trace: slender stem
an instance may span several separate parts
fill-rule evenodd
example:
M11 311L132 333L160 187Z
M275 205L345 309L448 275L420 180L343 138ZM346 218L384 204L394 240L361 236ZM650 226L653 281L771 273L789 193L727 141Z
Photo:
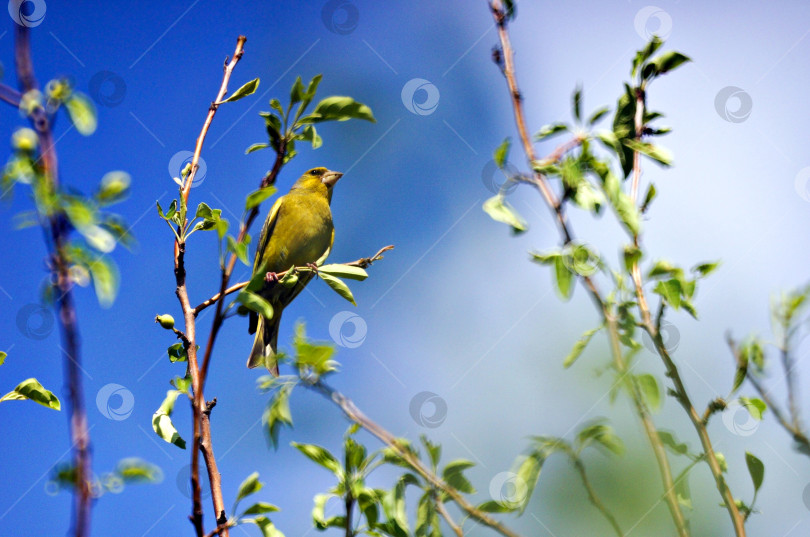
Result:
M191 520L198 537L204 536L199 469L199 455L202 454L206 467L212 493L212 500L217 524L219 528L227 521L221 487L221 479L213 449L210 426L210 410L216 402L206 403L203 392L205 374L198 365L196 338L196 312L189 302L184 261L186 244L175 240L174 247L176 293L182 309L185 325L185 333L188 340L186 347L193 388L192 411L194 441L191 456L192 511ZM190 172L180 192L184 203L187 207L191 187L198 168L198 164L204 141L219 104L227 93L228 85L232 71L244 53L245 36L239 36L232 59L225 62L222 82L217 96L211 105L200 133L197 139ZM230 532L226 526L220 530L220 534L227 537ZM187 223L183 222L180 226L181 230Z
M351 421L355 422L392 449L416 472L420 475L432 486L442 491L473 519L491 528L506 537L520 537L520 535L491 517L468 502L457 490L450 486L437 476L428 468L411 452L403 447L396 437L381 426L369 418L349 399L320 380L313 383L303 383L308 387L323 395L337 405Z
M345 537L353 537L354 533L352 529L352 515L354 503L354 499L350 491L348 491L345 498L345 512L346 510L345 521L346 525L345 530Z
M21 97L20 93L9 86L4 84L0 83L0 100L4 101L13 106L18 107L20 103Z
M72 534L76 537L89 535L92 503L90 438L85 409L81 372L81 359L78 323L72 296L72 281L64 250L67 239L67 228L64 222L64 214L56 211L47 218L50 235L50 245L51 269L59 295L56 307L61 330L63 362L68 399L69 428L73 447L73 469L75 473L73 520ZM44 112L36 112L30 119L37 134L41 155L39 161L49 191L57 192L59 187L58 165L50 119ZM32 60L29 28L16 24L15 58L18 79L22 93L38 88ZM4 100L12 104L19 103L19 93L3 85L0 94Z
M441 499L437 497L434 498L437 510L442 517L451 528L455 534L459 537L463 537L464 535L462 528L452 519L445 506Z
M635 408L653 449L662 479L665 497L674 523L681 537L689 536L685 520L675 495L672 480L672 474L668 458L649 411L644 401L635 378L627 370L621 351L616 320L608 308L595 283L589 276L582 276L582 282L600 312L609 329L613 358L619 374L626 379ZM534 149L529 138L522 107L522 99L517 84L513 58L513 53L506 26L506 19L500 0L492 0L490 7L498 29L504 63L503 72L509 88L516 122L522 144L530 165L536 160ZM560 233L565 244L571 243L574 236L566 220L562 207L548 187L544 175L535 172L536 184L549 207L554 211Z
M587 493L590 501L602 514L609 522L616 533L620 537L624 537L624 534L613 515L601 501L596 494L587 476L584 465L579 457L572 453L570 453L573 463L580 476Z
M631 275L634 285L638 308L642 318L642 324L654 342L658 353L675 388L675 397L686 412L700 439L709 466L715 480L716 485L731 519L736 535L740 537L745 536L744 519L737 507L734 497L725 481L721 467L717 458L703 418L695 408L690 399L677 367L664 343L659 330L661 314L654 324L644 290L640 267L637 260L631 268ZM637 141L641 141L644 130L645 87L643 83L636 90L635 132ZM633 185L632 198L636 200L641 173L640 152L634 151ZM639 235L634 235L634 246L639 247Z
M746 377L755 389L767 407L773 414L782 427L786 430L801 447L799 451L810 457L810 440L803 430L794 426L777 403L770 397L769 393L762 385L757 377L748 370L746 370ZM738 367L741 367L741 359L739 351L734 341L729 337L727 342Z
M790 333L789 326L785 325L783 329L784 334L782 344L780 351L782 365L785 372L785 381L787 392L788 406L788 410L793 428L797 430L801 429L801 423L799 409L797 402L796 391L795 377L793 373L794 366L790 350Z

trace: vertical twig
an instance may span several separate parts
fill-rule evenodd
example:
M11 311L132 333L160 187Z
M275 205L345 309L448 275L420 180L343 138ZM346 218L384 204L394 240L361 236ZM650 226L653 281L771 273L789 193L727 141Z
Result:
M64 251L67 230L62 212L56 212L48 216L48 224L51 267L58 293L57 310L63 347L62 359L65 370L65 380L68 393L68 412L70 433L73 446L73 469L75 473L73 520L72 534L76 537L83 537L89 534L92 501L90 440L84 403L84 396L81 374L81 362L79 332L72 296L72 284ZM40 150L40 163L43 176L49 190L56 193L59 187L58 165L49 116L41 111L33 114L30 119L37 134ZM15 59L18 81L22 93L38 88L32 60L29 29L22 25L16 25L15 40Z
M186 282L186 272L184 263L185 243L174 242L174 250L176 293L182 309L188 342L187 349L193 392L192 406L194 439L191 454L191 478L193 503L191 519L198 537L204 536L199 470L199 456L201 452L205 462L212 493L212 499L217 525L223 525L227 520L221 487L221 480L213 450L210 425L210 412L216 402L206 403L203 393L205 378L200 369L197 357L196 334L196 315L194 307L190 304ZM190 172L180 192L183 202L187 207L190 190L198 168L198 164L204 141L220 103L227 93L228 85L232 71L244 53L245 36L239 36L233 57L225 62L223 78L218 94L210 107L203 126L197 139ZM220 534L227 537L229 533L228 528L224 527ZM183 222L178 231L183 233L186 222Z
M640 265L636 260L631 268L631 276L634 284L636 297L644 328L654 342L657 351L665 366L668 377L672 380L675 390L675 397L687 414L698 435L717 488L731 519L737 537L745 537L744 518L740 513L733 496L725 481L721 467L716 455L704 421L692 403L690 399L677 367L664 343L659 330L659 322L654 323L644 291ZM636 107L634 123L636 139L641 142L645 126L644 121L646 85L643 81L636 90ZM634 150L634 161L632 192L632 199L636 202L641 174L641 153ZM634 235L634 245L639 248L640 236Z

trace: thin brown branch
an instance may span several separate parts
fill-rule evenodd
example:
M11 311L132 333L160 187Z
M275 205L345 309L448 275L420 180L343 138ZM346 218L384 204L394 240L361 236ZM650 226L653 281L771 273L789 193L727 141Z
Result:
M416 472L420 475L432 486L444 492L471 518L507 537L519 537L521 536L468 502L457 490L446 483L421 462L411 451L403 447L394 435L369 418L349 399L319 380L313 383L304 383L304 385L318 392L338 406L349 419L365 429L379 440L391 448Z
M435 500L437 510L442 517L449 526L458 537L464 537L463 529L457 524L455 522L447 511L446 507L440 498L436 497Z
M84 394L82 385L80 343L78 324L72 296L72 281L64 249L67 239L67 229L64 223L64 214L56 212L47 217L50 236L50 246L51 268L58 294L56 307L61 330L63 362L68 400L69 427L73 448L73 469L75 473L72 533L75 537L89 536L92 504L90 439L84 403ZM38 163L48 188L52 193L59 190L58 164L51 127L50 119L45 113L36 113L29 118L37 134L41 155ZM29 27L15 24L15 59L18 80L23 93L36 89L38 85L35 77L31 52ZM3 85L3 100L14 104L15 99L19 103L19 93Z
M674 491L671 468L666 452L635 378L630 375L623 357L619 342L617 321L602 297L594 281L588 276L583 276L582 281L593 301L599 310L609 330L614 363L620 376L626 380L635 408L655 455L661 476L664 495L674 523L680 537L688 537L685 519ZM522 99L517 87L513 58L513 53L506 26L506 17L500 0L492 0L490 7L498 29L504 64L503 71L510 93L517 128L530 166L536 161L535 152L528 134L522 106ZM564 244L570 243L574 236L566 220L561 204L549 189L546 180L541 174L535 173L538 188L550 209L554 211L561 236Z
M17 91L11 87L5 84L0 83L0 100L4 101L11 105L15 107L19 107L20 102L21 98L21 93Z
M792 423L783 410L772 398L756 376L746 367L746 377L767 407L773 414L781 426L788 432L801 448L798 450L806 455L810 456L810 440L807 435L802 429L798 428ZM727 343L738 368L743 366L742 359L736 344L730 336L727 336Z
M218 293L200 304L193 309L196 316L205 309L218 301L221 297L229 295L246 287L250 281L246 281L235 284L228 288L223 292ZM393 249L393 244L382 248L375 254L370 257L361 258L354 261L341 264L362 268L366 268L375 262L383 258L383 253ZM294 268L274 274L279 279L286 275L291 270L311 270L310 267L303 266Z
M745 518L741 515L734 498L726 482L719 462L716 456L706 425L709 415L701 416L692 403L681 377L677 366L671 357L660 334L661 309L654 323L643 287L643 282L639 264L636 260L631 269L631 275L634 285L638 308L641 315L644 328L655 343L656 349L665 366L667 374L674 386L675 398L679 402L691 421L698 435L717 488L732 522L737 537L745 537ZM645 102L645 87L643 83L636 91L635 131L637 140L641 141L645 126L644 122ZM641 163L640 152L634 151L633 181L631 195L634 202L636 201L641 173ZM639 247L639 235L634 235L634 246Z
M198 364L196 338L196 313L189 300L186 282L186 272L184 263L185 243L174 242L174 249L176 292L183 314L185 326L184 332L188 340L187 352L194 396L192 401L193 427L194 440L191 452L192 513L191 518L197 537L204 537L199 470L199 455L202 454L206 467L211 488L214 511L218 526L227 521L221 487L221 480L213 450L210 426L210 417L203 393L205 375L201 371ZM180 192L184 204L188 204L189 193L196 173L203 144L220 102L227 93L229 81L233 70L244 53L245 36L239 36L232 59L225 62L222 83L215 99L211 105L200 133L197 139L190 172ZM228 530L227 526L220 530L223 536L228 537ZM180 227L181 230L187 223L183 222Z

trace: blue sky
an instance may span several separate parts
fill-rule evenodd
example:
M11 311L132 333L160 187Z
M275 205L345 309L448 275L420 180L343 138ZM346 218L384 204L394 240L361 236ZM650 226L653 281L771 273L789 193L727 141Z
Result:
M283 316L281 344L286 345L296 319L305 319L310 336L330 340L330 322L346 310L358 315L367 330L359 345L339 348L342 371L332 382L393 433L414 439L424 432L444 445L446 459L465 457L479 464L471 473L482 501L489 498L490 481L525 447L528 434L566 435L586 420L609 415L630 447L619 461L594 453L587 458L597 484L634 535L668 527L648 447L626 401L606 404L609 378L595 373L607 363L606 341L599 339L571 371L559 365L575 339L598 320L581 288L567 305L556 299L547 269L529 263L526 251L553 247L559 240L543 201L530 189L517 189L509 198L531 224L530 232L514 238L479 209L490 193L482 176L495 147L515 131L504 81L489 58L497 37L485 2L374 2L351 0L343 13L331 2L165 2L150 8L142 2L38 2L46 7L41 23L32 29L35 68L40 82L65 74L98 99L99 129L88 139L76 134L63 116L56 127L62 181L88 193L108 170L126 170L133 178L131 197L117 208L131 224L140 245L131 253L119 248L112 255L121 268L121 291L112 309L100 309L90 289L77 289L86 396L97 474L109 471L122 457L139 456L162 467L165 481L103 496L94 507L94 534L163 535L189 531L189 502L176 483L190 455L154 437L150 419L180 367L165 359L172 338L153 323L155 313L178 314L172 270L172 235L154 212L155 199L166 205L177 192L168 170L173 156L192 147L221 79L221 65L241 33L248 37L245 55L233 74L232 88L257 76L262 82L255 96L219 109L203 152L207 172L191 193L192 203L204 201L233 221L271 163L269 151L244 156L244 148L266 138L259 113L273 96L285 99L294 78L324 74L319 95L349 95L371 106L378 123L350 122L323 126L324 146L316 151L303 147L278 180L282 192L307 168L322 165L345 172L332 201L336 238L331 260L350 261L395 244L365 282L352 282L357 309L316 280ZM664 111L675 132L661 141L676 155L671 171L646 163L643 179L656 181L660 195L644 225L650 252L685 265L721 258L724 266L698 292L699 323L678 314L671 319L679 337L677 357L696 406L727 392L733 372L723 333L769 335L767 306L770 293L806 283L810 163L806 131L810 6L801 2L660 2L651 8L645 2L520 2L512 36L530 131L569 117L570 92L581 82L587 110L615 103L633 56L650 30L667 33L667 44L695 61L651 86L650 107ZM211 420L227 505L244 477L257 469L267 484L260 497L283 508L273 519L287 535L305 535L310 527L311 497L331 486L330 476L287 445L291 440L337 447L347 423L324 399L302 391L293 397L294 430L283 432L279 451L268 450L259 421L267 397L254 390L256 373L243 367L251 342L242 319L227 323L218 341L205 396L219 398ZM1 213L0 346L10 354L0 372L0 393L33 375L64 398L58 334L30 316L45 271L41 233L36 229L13 231L12 216L31 205L21 188ZM46 535L64 533L70 503L68 494L48 495L44 486L53 465L68 458L67 416L29 403L0 404L3 486L0 490L0 524ZM810 522L807 459L791 451L788 438L769 415L751 434L739 435L717 418L710 431L729 461L731 489L751 498L743 452L753 451L766 463L767 473L750 534L792 535ZM553 459L544 470L529 512L511 524L528 535L562 535L604 531L567 464ZM197 233L188 246L189 290L194 303L211 296L218 285L215 240ZM692 516L695 535L726 532L709 473L701 467L690 479L697 510ZM595 221L579 213L572 218L579 234L615 263L620 231L607 216ZM444 421L431 428L413 417L409 405L421 392L435 393L448 407ZM13 84L13 22L0 13L0 53L5 83ZM697 442L678 406L668 400L656 420L696 446ZM124 420L105 418L110 383L121 385L131 405ZM0 133L6 137L23 122L13 109L0 109ZM182 435L190 439L188 405L179 404L174 419ZM645 353L642 367L660 375L663 371L653 354ZM799 348L800 385L807 382L806 345ZM649 475L635 491L627 475ZM783 398L777 369L768 383ZM198 324L205 335L212 317L203 315ZM249 270L239 264L234 277L245 280ZM8 144L0 142L0 162L8 157ZM388 486L390 475L381 473L376 486ZM539 146L540 154L553 151L553 142ZM102 93L92 90L106 76ZM526 168L516 152L513 164Z

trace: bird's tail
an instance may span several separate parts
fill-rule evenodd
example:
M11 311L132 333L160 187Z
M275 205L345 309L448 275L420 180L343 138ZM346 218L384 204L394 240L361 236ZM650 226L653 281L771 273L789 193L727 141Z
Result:
M278 364L275 360L280 320L280 314L277 312L275 316L269 321L262 316L258 316L258 321L253 346L247 364L247 368L255 368L259 366L265 365L274 376L279 376Z

